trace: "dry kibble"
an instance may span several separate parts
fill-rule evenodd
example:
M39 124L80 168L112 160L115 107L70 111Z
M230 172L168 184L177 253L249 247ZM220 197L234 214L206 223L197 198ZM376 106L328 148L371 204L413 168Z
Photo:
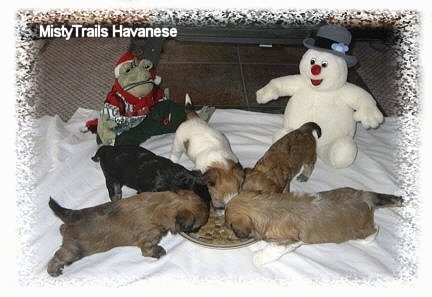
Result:
M235 247L246 245L255 241L253 240L242 240L237 237L229 227L225 226L225 217L216 215L213 209L211 209L208 221L206 225L202 226L198 232L194 233L186 234L182 233L182 235L191 240L197 243L202 244L208 246L224 248Z

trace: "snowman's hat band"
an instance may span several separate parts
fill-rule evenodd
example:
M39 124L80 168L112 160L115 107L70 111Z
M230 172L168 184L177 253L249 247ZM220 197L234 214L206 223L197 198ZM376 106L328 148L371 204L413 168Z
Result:
M314 49L319 51L323 51L331 53L343 58L346 62L348 67L354 66L357 62L357 59L353 56L345 54L349 51L349 47L351 40L351 33L345 28L341 26L333 25L325 25L320 28L317 33L315 38L308 38L303 41L304 46L308 48Z

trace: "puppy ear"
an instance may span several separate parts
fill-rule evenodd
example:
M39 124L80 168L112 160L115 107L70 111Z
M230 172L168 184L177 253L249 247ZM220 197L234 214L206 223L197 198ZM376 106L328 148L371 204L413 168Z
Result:
M236 165L232 167L232 173L235 178L239 181L242 182L244 180L245 176L245 170L240 163L237 163Z
M186 209L183 210L180 210L177 214L175 218L175 229L176 233L179 232L192 232L195 221L195 218L192 212Z
M230 223L229 222L229 227L233 230L234 234L239 238L249 238L251 234L252 230L252 223L249 217L241 217L234 220Z
M207 177L204 173L203 175L200 171L192 171L195 176L196 176L195 181L198 184L203 185L207 185L208 182Z
M218 175L218 171L215 169L214 168L207 170L201 177L201 182L202 180L203 184L206 184L211 187L214 187L216 183Z

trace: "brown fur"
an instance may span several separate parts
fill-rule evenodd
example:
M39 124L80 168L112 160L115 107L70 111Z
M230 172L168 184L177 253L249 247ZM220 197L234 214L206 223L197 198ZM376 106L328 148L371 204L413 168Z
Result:
M244 176L243 169L231 148L227 137L219 131L208 125L208 123L194 114L194 108L189 95L186 93L185 108L187 115L187 120L180 125L177 130L171 152L171 161L178 162L183 151L195 164L195 168L203 173L202 181L200 182L207 184L213 205L218 211L224 208L224 205L235 195L240 191Z
M401 201L399 196L385 195L348 188L342 188L315 194L297 193L272 193L242 192L231 200L226 207L225 214L226 223L240 239L250 237L271 242L282 245L286 245L298 242L309 244L318 243L338 243L353 239L364 239L377 231L374 225L374 209L381 206L388 207L397 205L397 201Z
M296 178L301 181L307 181L312 173L317 158L316 151L316 142L315 138L312 134L312 130L317 130L318 136L320 135L320 128L314 123L306 123L300 128L290 132L273 144L256 164L252 170L247 170L242 189L246 191L255 191L269 193L274 193L289 192L291 179L303 168L303 172Z
M220 163L214 163L210 165L208 170L204 173L203 177L207 183L208 189L210 194L212 198L212 202L213 206L217 209L223 209L228 201L224 201L231 197L232 194L236 194L239 192L244 179L244 172L242 166L238 163L231 160L227 160L227 165Z
M186 140L183 144L185 149L186 154L187 154L190 142L190 140Z
M207 222L209 213L207 204L198 196L191 191L181 191L177 193L171 192L145 192L132 197L80 210L71 210L60 207L54 200L50 200L50 206L56 214L65 222L60 228L63 239L62 245L48 264L47 271L52 276L57 276L61 274L64 266L72 263L86 256L96 253L104 252L119 246L136 246L140 248L143 256L159 258L167 252L158 244L163 236L169 231L174 234L180 232L188 232L196 230Z
M186 113L186 118L187 120L192 119L200 116L195 112L197 111L191 110L187 110Z

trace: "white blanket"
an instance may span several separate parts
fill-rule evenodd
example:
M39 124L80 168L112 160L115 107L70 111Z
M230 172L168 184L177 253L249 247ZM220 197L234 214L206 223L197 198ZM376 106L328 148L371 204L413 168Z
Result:
M50 195L65 207L76 209L93 206L109 201L104 177L99 165L90 160L97 148L94 134L79 132L87 120L97 117L98 111L79 109L67 123L62 122L59 117L44 117L37 121L35 128L35 165L31 170L35 179L30 205L20 206L28 209L22 218L23 230L22 240L28 248L22 257L20 277L23 284L107 284L117 286L140 282L181 281L185 280L195 282L210 281L252 282L267 281L281 283L297 280L321 281L350 280L365 281L394 279L399 267L401 237L399 228L401 217L401 209L380 209L375 212L376 223L380 229L376 240L369 244L352 241L340 244L304 245L275 262L256 268L252 262L252 254L266 245L262 241L249 246L236 249L224 250L205 247L193 243L178 235L169 234L160 242L168 254L158 260L143 257L138 247L123 247L87 257L65 267L63 275L54 279L47 274L45 266L61 244L59 229L61 222L47 206ZM314 171L308 182L301 183L294 180L291 187L292 191L314 192L347 186L391 194L398 194L397 179L393 151L397 122L395 118L386 118L384 124L375 130L365 130L359 124L356 136L359 150L356 162L347 169L333 169L318 160ZM226 134L243 167L252 167L271 145L272 134L282 125L282 115L233 110L216 110L210 121L211 125ZM169 157L173 133L150 138L142 146L159 155ZM191 169L192 164L183 154L181 164ZM123 187L124 197L134 194L134 190Z

